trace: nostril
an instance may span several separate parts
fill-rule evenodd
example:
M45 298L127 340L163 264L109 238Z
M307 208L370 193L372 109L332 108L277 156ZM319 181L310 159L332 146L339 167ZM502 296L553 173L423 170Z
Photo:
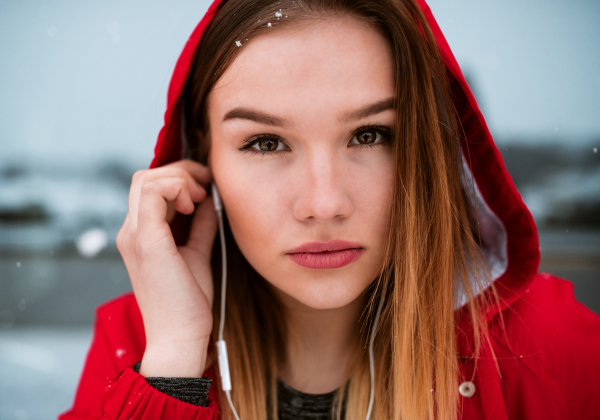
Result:
M295 217L299 220L310 220L329 221L338 218L347 218L353 213L353 207L351 201L345 194L325 194L311 193L299 200L296 204L294 211Z

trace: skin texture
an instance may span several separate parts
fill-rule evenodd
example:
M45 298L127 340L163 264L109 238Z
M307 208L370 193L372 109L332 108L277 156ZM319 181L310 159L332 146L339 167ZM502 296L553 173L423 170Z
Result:
M183 161L161 168L138 173L132 183L129 213L118 240L144 320L148 342L140 372L147 376L201 376L206 356L195 349L209 341L213 293L209 261L217 220L204 190L212 179L217 183L235 240L248 261L273 287L289 313L288 359L280 368L280 378L303 392L322 393L336 389L340 384L359 329L358 322L367 302L363 293L381 270L393 177L393 157L387 133L393 126L395 113L388 105L360 114L374 104L389 102L394 96L393 67L390 50L384 39L365 22L349 17L332 17L297 25L252 39L241 47L242 51L214 88L208 99L211 150L209 159L212 173L195 162ZM308 242L324 242L338 239L358 243L363 250L358 260L336 269L313 269L300 266L289 258L289 251ZM192 202L201 202L192 226L190 244L177 249L168 229L169 203L183 213L193 212ZM258 150L267 143L247 143L267 134L274 152Z

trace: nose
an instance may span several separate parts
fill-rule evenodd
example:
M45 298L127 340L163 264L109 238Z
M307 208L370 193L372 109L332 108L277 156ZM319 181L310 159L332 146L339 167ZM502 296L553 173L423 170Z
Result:
M306 157L298 178L300 184L299 193L294 205L294 215L297 220L304 221L315 220L323 222L347 218L353 213L353 205L345 189L347 179L344 175L343 163L335 156L326 156L322 150L320 154Z

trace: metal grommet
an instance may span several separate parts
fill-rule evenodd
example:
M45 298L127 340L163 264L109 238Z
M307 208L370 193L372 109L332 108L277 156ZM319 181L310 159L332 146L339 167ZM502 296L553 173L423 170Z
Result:
M473 382L468 381L464 381L459 387L459 392L463 397L468 398L472 397L474 395L476 388Z

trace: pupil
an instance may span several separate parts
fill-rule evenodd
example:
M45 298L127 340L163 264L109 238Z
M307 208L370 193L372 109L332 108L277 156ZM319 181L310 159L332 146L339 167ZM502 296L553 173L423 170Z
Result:
M277 142L271 139L266 139L268 140L262 140L259 145L260 149L264 151L272 151L277 149Z
M358 139L360 143L364 144L368 144L373 142L375 137L375 133L371 131L367 131L369 132L364 132L360 134Z

